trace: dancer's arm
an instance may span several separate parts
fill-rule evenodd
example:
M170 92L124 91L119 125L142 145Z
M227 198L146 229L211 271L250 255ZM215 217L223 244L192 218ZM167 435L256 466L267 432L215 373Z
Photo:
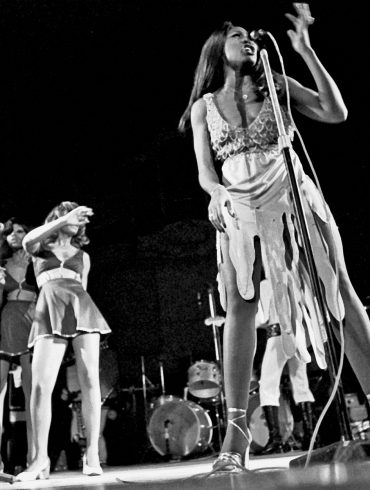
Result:
M38 248L40 243L48 237L59 230L68 225L83 226L89 222L88 216L93 215L92 209L85 206L79 206L65 215L50 222L33 229L23 238L23 246L26 251L31 254L35 253Z

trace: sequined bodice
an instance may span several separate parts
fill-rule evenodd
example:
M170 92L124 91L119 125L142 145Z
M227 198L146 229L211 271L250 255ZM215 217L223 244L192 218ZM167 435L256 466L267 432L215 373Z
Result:
M265 151L277 145L278 141L278 132L271 100L269 97L265 98L259 113L253 122L247 128L241 127L233 127L222 117L214 101L214 94L209 93L202 96L206 103L207 111L206 118L211 140L212 147L218 159L224 161L228 158L239 153L248 152ZM289 121L287 110L283 107L281 111L286 131L292 139L293 137L293 128Z

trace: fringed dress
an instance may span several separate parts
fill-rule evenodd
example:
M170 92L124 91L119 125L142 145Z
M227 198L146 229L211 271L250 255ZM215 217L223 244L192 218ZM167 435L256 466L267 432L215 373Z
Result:
M101 334L109 334L111 330L103 316L87 291L83 288L81 280L83 269L83 257L84 253L80 248L73 256L63 262L58 259L52 251L43 251L33 258L35 274L40 290L28 344L30 349L38 339L47 336L56 336L64 338L73 338L82 333L88 333L97 332Z
M206 118L212 147L216 158L222 162L222 182L231 196L235 217L231 217L228 212L224 212L229 243L229 256L236 271L238 292L246 300L252 299L255 294L252 276L255 257L255 237L259 238L261 245L263 270L273 289L273 300L271 304L270 319L280 324L284 349L288 358L295 355L306 363L312 360L306 346L311 343L318 364L323 370L326 366L324 344L327 339L321 316L313 298L299 234L297 232L297 220L287 171L283 155L278 146L278 133L271 98L265 98L258 115L248 128L231 126L222 116L215 102L214 95L210 93L203 96L207 110ZM335 227L335 223L328 207L312 180L304 172L297 154L291 149L292 161L301 196L316 267L325 292L325 301L330 312L338 321L344 318L343 302L338 292L336 276L328 255L329 248L320 229L320 222ZM221 246L221 234L217 232L218 285L222 307L226 310L227 306L226 290L220 267L223 261ZM282 115L287 134L293 139L293 130L286 108L282 106Z

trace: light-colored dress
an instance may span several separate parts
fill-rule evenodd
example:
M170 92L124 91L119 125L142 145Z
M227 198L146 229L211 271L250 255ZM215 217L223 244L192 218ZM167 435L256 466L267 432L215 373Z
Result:
M255 293L252 278L253 266L255 258L255 237L260 238L264 275L270 280L273 291L273 311L269 316L281 326L284 351L288 357L296 356L306 362L311 360L307 347L308 343L312 345L318 365L322 368L326 367L324 343L327 339L320 313L315 305L305 262L300 236L297 232L297 219L284 157L278 146L278 133L271 98L265 98L258 115L248 128L233 127L222 117L213 94L209 93L203 96L206 103L207 113L206 117L211 143L216 159L222 161L222 182L231 196L236 217L232 218L225 210L226 232L229 239L229 254L236 271L238 291L245 300L253 299ZM292 161L302 200L309 235L317 271L324 287L327 306L333 317L340 321L344 316L343 302L338 292L336 276L328 256L328 246L320 229L320 222L336 226L329 209L314 183L304 172L297 154L291 149ZM225 311L227 306L225 285L219 268L218 283L221 303ZM287 134L293 139L293 130L286 108L282 107L282 115ZM219 266L223 260L220 243L221 234L217 231L217 249Z
M87 291L83 288L81 280L83 269L83 257L84 253L80 248L73 256L63 262L58 259L52 251L43 251L33 258L35 276L40 288L39 296L37 301L34 318L28 342L29 348L33 347L38 338L53 335L66 338L72 338L84 332L88 333L95 332L102 334L109 334L111 330L98 308ZM42 276L43 282L39 283Z

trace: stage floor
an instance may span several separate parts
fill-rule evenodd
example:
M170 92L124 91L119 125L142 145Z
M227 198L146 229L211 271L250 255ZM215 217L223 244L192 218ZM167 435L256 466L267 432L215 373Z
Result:
M249 472L233 475L207 476L215 457L202 457L186 461L179 461L115 467L105 467L103 475L91 477L83 476L80 471L59 471L51 473L49 480L19 483L11 483L0 481L0 489L14 490L19 489L77 489L116 490L120 489L129 490L189 490L193 489L212 490L268 490L277 489L281 490L296 489L315 490L319 489L364 490L369 488L370 462L365 461L349 464L340 463L324 464L316 464L305 469L301 468L290 468L290 461L306 453L300 452L292 452L281 455L273 455L269 457L251 456Z
M234 475L222 474L215 476L206 475L211 469L215 456L198 458L190 460L115 467L105 467L103 475L91 477L83 476L80 471L59 471L51 473L49 480L19 483L11 483L0 481L0 489L63 489L128 490L193 490L197 489L206 490L303 490L335 489L346 490L369 490L370 461L365 460L354 463L317 463L307 468L289 467L292 460L306 454L301 452L291 452L281 455L274 455L267 458L263 457L252 456L250 462L250 471Z
M162 488L171 484L171 488L193 488L188 484L194 483L193 489L200 485L204 488L205 479L203 475L211 471L212 466L215 456L208 456L185 461L178 461L148 464L112 467L108 466L104 467L104 473L100 476L89 477L82 475L81 471L59 471L51 473L49 480L40 480L33 482L16 482L11 484L0 480L0 489L14 490L19 489L51 489L64 488L73 489L90 488L102 490L109 489L131 488L140 489L149 485L151 489ZM258 472L279 471L288 471L290 460L305 453L294 451L288 453L266 457L252 455L250 461L250 470Z

